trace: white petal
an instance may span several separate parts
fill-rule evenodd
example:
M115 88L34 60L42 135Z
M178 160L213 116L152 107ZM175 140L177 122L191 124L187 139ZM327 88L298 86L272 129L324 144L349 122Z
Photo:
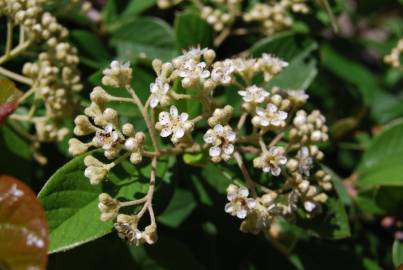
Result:
M157 92L158 88L159 87L155 84L157 83L151 83L150 86L150 92L153 93Z
M226 135L226 139L230 142L234 142L236 139L236 133L232 131L229 131Z
M215 140L215 136L211 133L213 132L208 132L211 130L207 131L205 135L204 134L203 138L206 143L212 144Z
M217 124L214 128L214 131L218 134L222 133L224 129L224 128L221 124Z
M151 108L155 108L159 103L159 99L156 95L152 95L150 99L150 106Z
M228 203L226 204L224 209L226 213L232 213L234 211L234 207L232 203Z
M230 155L234 152L234 145L232 144L227 144L229 145L225 145L223 148L225 154Z
M159 121L162 125L166 125L170 123L170 117L169 113L164 111L165 112L161 112L159 115Z
M238 193L240 196L245 198L248 197L249 193L249 190L245 187L240 187L238 191Z
M220 155L221 153L221 149L219 147L215 146L213 148L212 146L209 150L209 155L212 157L216 157Z
M247 205L249 209L255 208L256 204L256 201L254 199L250 198L249 197L246 201Z
M264 116L265 114L265 110L259 107L257 108L256 109L256 114L260 116Z
M287 158L283 156L279 158L278 161L279 164L284 165L287 163Z
M178 115L178 110L173 104L170 108L170 115L173 117L177 117Z
M160 136L163 137L167 137L171 135L172 134L172 130L169 128L163 128L161 131Z
M279 119L284 120L287 118L288 114L287 113L283 111L279 111L277 115Z
M183 137L185 133L184 129L182 128L176 128L176 130L175 128L173 132L174 134L172 135L179 139Z
M245 97L247 93L246 91L238 91L238 93L240 96Z
M304 204L304 209L305 207L306 211L311 212L316 208L316 204L312 203L314 202L306 201Z
M269 112L273 112L272 113L277 111L278 109L276 105L270 103L267 105L267 109Z
M275 168L272 167L271 169L272 175L277 176L279 176L281 172L281 168L279 167L273 167Z
M236 213L236 216L241 219L244 219L247 215L247 210L243 208L239 209Z
M181 113L180 116L180 121L184 122L188 120L189 115L186 113Z

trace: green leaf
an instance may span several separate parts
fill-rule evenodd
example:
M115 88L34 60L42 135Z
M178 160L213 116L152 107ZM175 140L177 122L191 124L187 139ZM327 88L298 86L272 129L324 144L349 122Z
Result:
M402 263L403 265L403 242L399 240L396 239L393 244L392 251L392 253L393 263L395 267L399 267Z
M187 12L185 13L181 13L175 16L174 29L175 29L177 45L178 45L179 49L187 49L191 47L195 47L199 46L203 48L211 47L213 42L213 32L209 24L204 20L197 14Z
M72 40L74 40L80 50L85 52L89 56L93 59L99 62L100 65L110 62L112 58L107 49L103 46L103 42L94 34L90 32L82 30L76 30L71 33Z
M343 203L344 205L349 206L352 204L352 201L350 196L345 186L343 185L342 180L339 175L337 175L334 171L327 167L323 165L322 164L322 168L328 173L332 176L332 183L338 195L338 196Z
M143 17L141 18L136 18L122 25L112 34L111 43L112 46L116 47L119 59L126 61L136 62L139 59L151 61L156 58L167 61L173 58L177 53L176 49L174 32L170 26L160 19L148 17Z
M365 189L377 186L403 186L402 163L403 165L403 121L396 121L396 122L385 128L372 142L368 149L364 154L358 169L358 178L357 185L361 188L365 188Z
M130 17L136 15L137 15L155 5L156 0L131 0L125 9L125 10L122 15L124 17Z
M163 224L175 228L179 226L183 221L187 219L192 212L196 206L195 200L191 192L183 189L177 188L168 206L162 214L158 217L158 221Z
M353 85L357 87L363 97L365 104L368 105L372 104L372 103L376 94L381 91L377 81L373 74L364 66L357 62L351 60L345 57L334 50L329 46L323 46L320 51L321 53L321 58L323 66L340 78Z
M292 31L285 31L263 39L254 44L250 49L252 56L258 57L264 53L269 53L288 61L300 53L300 49L297 42L295 33Z
M69 162L61 168L50 178L41 191L38 196L44 207L48 219L50 230L49 234L50 240L49 252L52 253L69 249L100 237L112 231L113 226L112 222L102 222L99 218L100 213L97 207L98 201L98 195L102 192L107 192L117 198L129 200L143 196L147 191L149 186L147 177L150 175L150 166L146 160L141 167L137 167L126 161L123 162L109 173L107 182L103 185L91 185L83 173L85 168L83 161L85 156L79 156ZM157 177L158 183L161 183L161 179L165 174L168 167L168 160L160 160L158 163ZM167 183L168 179L164 178L163 183Z
M32 152L31 148L28 142L25 140L6 124L0 127L0 154L1 173L11 175L17 177L25 182L30 183L31 181L33 170Z
M307 89L317 74L316 60L311 57L312 52L317 49L317 45L314 41L307 39L301 41L299 36L293 31L287 31L285 32L276 34L270 37L263 39L255 44L250 50L252 56L257 57L264 53L272 54L275 56L287 61L290 64L280 74L272 79L267 86L269 88L276 86L288 89Z
M270 88L276 86L283 88L290 89L307 89L315 78L317 74L317 63L316 59L312 58L311 55L312 52L317 49L317 44L312 41L308 41L296 56L289 60L288 59L289 65L277 76L276 76L269 82L268 87Z
M118 18L118 9L116 0L108 0L102 10L102 21L107 25L109 25L115 22Z
M206 269L204 268L186 245L177 239L165 237L161 237L155 245L149 246L141 246L137 247L131 246L130 249L132 255L138 267L135 269L154 270L164 270L168 269L183 270L201 270Z
M348 217L343 204L341 200L333 198L329 198L325 205L324 210L322 214L311 219L300 219L297 221L297 225L304 229L309 234L316 237L328 239L341 239L349 237L351 234L350 230Z

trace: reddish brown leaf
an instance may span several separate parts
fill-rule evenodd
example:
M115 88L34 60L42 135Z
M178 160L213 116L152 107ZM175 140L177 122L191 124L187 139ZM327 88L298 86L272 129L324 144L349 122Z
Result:
M48 233L47 223L44 211L32 190L26 185L20 181L12 177L4 176L0 176L0 269L24 270L31 269L35 269L39 270L46 269L47 259Z
M2 124L9 115L12 114L17 107L17 103L15 102L10 102L0 105L0 124Z

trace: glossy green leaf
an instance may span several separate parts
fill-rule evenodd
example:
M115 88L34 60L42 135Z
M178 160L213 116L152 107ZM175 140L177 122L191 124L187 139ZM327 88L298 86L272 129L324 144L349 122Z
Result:
M37 198L35 193L26 185L17 179L7 176L0 176L0 268L17 270L34 269L42 270L46 269L48 237L46 217L44 211Z
M179 226L182 222L187 219L196 206L195 200L191 192L187 190L183 189L177 188L169 204L163 213L158 217L158 221L163 224L174 228Z
M213 31L210 25L197 14L187 12L185 13L181 13L176 15L174 25L176 36L176 38L179 49L188 49L191 47L195 47L199 46L202 48L211 47L213 42Z
M170 26L160 19L148 17L143 17L139 18L136 18L122 25L112 34L111 41L112 46L116 47L118 54L118 58L125 61L130 61L134 63L139 59L144 59L150 61L156 58L167 61L173 58L177 53L176 49L174 32Z
M382 185L387 186L403 186L402 163L403 165L403 121L398 121L384 129L372 142L368 150L364 154L357 172L358 172L358 178L357 185L362 188L369 188Z
M141 167L136 167L128 162L124 161L108 175L108 181L103 185L91 185L88 180L83 174L85 167L83 163L84 156L78 156L58 170L47 182L39 194L39 198L44 206L49 223L50 230L49 234L50 238L50 243L49 252L51 253L66 250L98 238L112 231L113 226L112 222L101 222L99 218L100 213L97 207L98 201L98 195L102 192L107 192L117 198L125 200L142 197L148 190L148 177L150 173L150 169L149 162L145 161ZM168 160L160 160L158 167L158 183L161 183L161 178L164 176L168 166ZM169 179L164 179L163 183L168 184Z

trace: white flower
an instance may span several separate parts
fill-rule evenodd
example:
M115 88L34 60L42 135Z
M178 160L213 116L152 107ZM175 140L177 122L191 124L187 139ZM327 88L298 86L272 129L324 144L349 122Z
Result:
M265 98L269 96L270 94L262 88L255 85L251 85L253 86L248 87L244 90L240 91L238 91L239 95L241 95L243 100L248 103L256 103L254 104L262 103L265 99Z
M265 81L269 81L274 75L276 75L281 72L284 68L288 66L288 63L280 59L269 54L264 53L260 59L258 60L258 64L260 68L264 74L264 77Z
M193 129L193 125L188 119L188 113L183 113L179 114L177 109L175 106L171 106L169 112L164 111L159 114L159 122L156 123L156 128L161 131L160 133L161 137L167 137L171 136L171 141L176 144L180 139L184 137L185 134Z
M231 184L227 189L227 198L230 202L225 205L225 211L233 216L237 216L238 218L242 219L246 218L251 209L255 208L256 204L256 201L252 198L248 198L249 194L249 192L247 188L243 187L238 188L237 186Z
M179 65L184 63L191 59L197 62L199 62L201 58L201 56L209 49L205 48L201 49L200 47L194 47L196 48L192 48L187 51L183 51L183 54L180 56L176 57L173 61L174 63Z
M287 163L287 159L284 155L284 151L285 152L283 147L279 147L273 146L267 151L263 151L261 155L259 157L255 158L253 162L255 167L263 169L263 171L267 173L271 172L272 175L276 176L280 175L281 171L281 166L285 165Z
M131 83L132 75L132 70L129 62L125 63L119 63L121 62L115 60L111 62L110 67L104 70L103 73L102 83L105 85L115 87L125 87Z
M252 118L252 122L255 126L266 127L273 126L278 127L286 125L284 120L287 118L287 113L278 109L279 108L275 105L270 103L268 103L266 109L260 108L261 107L256 108L256 114L257 115Z
M228 59L224 60L226 61L220 62L216 62L213 67L213 69L211 73L211 77L213 81L221 83L225 85L227 85L231 83L232 79L232 75L235 70L235 67L232 60Z
M192 82L196 80L205 79L209 77L210 76L210 72L206 69L207 64L204 62L198 62L193 59L188 59L188 60L184 62L182 66L179 68L179 72L178 74L181 78L190 80Z
M120 142L120 137L118 132L114 130L114 128L112 124L107 124L104 129L105 130L101 130L97 131L94 139L96 146L102 147L105 151L110 150L116 147Z
M289 97L289 99L293 102L297 104L304 104L308 100L309 96L309 95L306 94L305 90L288 90L287 93Z
M170 85L159 78L157 78L155 82L150 85L150 90L151 94L150 99L150 107L153 108L157 107L159 103L160 104L164 106L168 104L170 99L168 94L169 88L170 90Z
M213 129L209 129L205 134L203 138L206 144L212 145L209 150L209 154L214 162L218 162L222 160L229 160L234 152L234 147L233 143L235 142L236 138L236 134L229 125L223 126L220 124L216 124Z
M309 150L308 147L303 146L298 152L296 157L298 161L298 168L299 172L303 175L309 176L310 174L310 170L312 167L313 160L312 159L310 156Z

